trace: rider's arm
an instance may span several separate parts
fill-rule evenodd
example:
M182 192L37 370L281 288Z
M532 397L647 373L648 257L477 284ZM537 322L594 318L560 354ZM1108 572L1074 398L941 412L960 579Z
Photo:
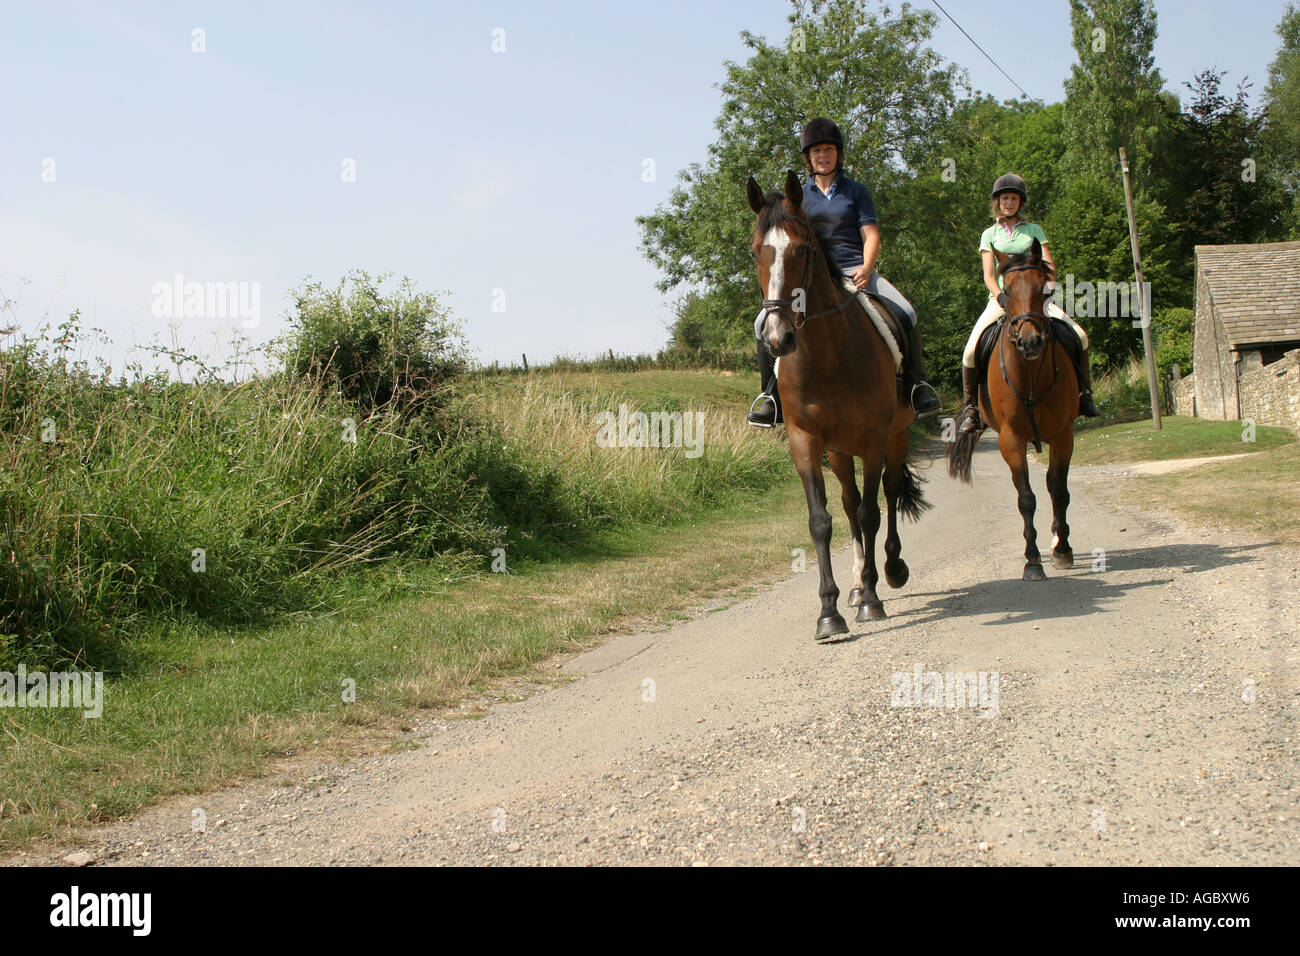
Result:
M1055 274L1056 266L1049 247L1046 243L1041 243L1041 249L1042 257L1045 262L1052 267ZM1049 286L1054 287L1055 285L1055 279L1049 282Z
M991 296L996 297L1000 294L1001 290L998 286L995 271L995 258L991 249L982 249L981 254L983 262L983 276L986 287L989 289Z
M874 224L860 225L860 230L863 241L863 263L864 275L869 277L875 269L880 249L881 242L878 225Z

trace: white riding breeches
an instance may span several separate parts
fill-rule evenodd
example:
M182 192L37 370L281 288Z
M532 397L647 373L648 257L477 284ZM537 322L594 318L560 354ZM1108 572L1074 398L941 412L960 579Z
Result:
M964 367L973 369L975 365L975 352L980 338L985 330L1000 319L1005 313L995 297L990 296L985 309L976 323L968 339L964 350L962 363ZM1080 339L1082 348L1087 349L1089 345L1086 332L1053 301L1048 301L1045 314L1053 318L1062 320L1070 324Z

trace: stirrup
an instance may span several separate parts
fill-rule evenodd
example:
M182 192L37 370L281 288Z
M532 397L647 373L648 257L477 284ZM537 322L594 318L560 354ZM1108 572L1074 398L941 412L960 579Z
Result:
M754 427L771 428L775 426L777 417L777 411L775 399L770 395L764 392L759 395L751 405L747 418L748 423ZM772 420L769 422L755 420L755 409L759 404L765 400L772 405Z
M958 429L959 432L965 434L977 434L982 432L986 426L983 421L976 406L967 405L962 409ZM967 422L973 423L973 427L967 428Z
M909 395L909 403L915 414L919 416L932 414L936 412L940 409L942 404L935 391L931 385L927 382L918 382L913 386ZM923 411L917 407L916 398L918 388L928 390L933 399L933 405Z

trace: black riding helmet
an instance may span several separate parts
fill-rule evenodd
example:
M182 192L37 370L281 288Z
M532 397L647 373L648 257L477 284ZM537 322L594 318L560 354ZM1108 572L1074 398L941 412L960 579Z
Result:
M1019 195L1023 203L1027 203L1027 194L1026 185L1023 179L1014 173L1007 173L998 178L993 187L991 198L996 200L1002 192L1012 192Z
M842 155L844 148L843 137L837 125L828 119L824 118L815 118L806 125L802 132L802 152L806 157L811 147L825 143L834 144Z

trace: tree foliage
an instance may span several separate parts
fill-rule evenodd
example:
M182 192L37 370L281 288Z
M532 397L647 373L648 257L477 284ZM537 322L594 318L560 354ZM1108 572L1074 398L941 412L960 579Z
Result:
M1127 283L1135 280L1118 151L1123 145L1129 157L1143 267L1157 321L1193 305L1194 245L1267 241L1295 234L1300 186L1300 16L1292 5L1278 29L1283 45L1270 70L1265 112L1251 112L1242 85L1231 95L1222 90L1223 72L1206 69L1191 79L1186 107L1165 86L1153 54L1158 22L1152 0L1071 0L1071 29L1077 57L1060 104L970 95L964 70L943 61L928 45L937 17L904 4L896 13L855 0L793 0L789 36L778 44L744 32L749 59L725 64L724 100L706 162L687 167L665 205L640 220L643 253L664 272L660 289L681 291L672 335L678 350L752 348L751 320L761 296L748 250L754 218L744 198L744 181L752 173L766 189L779 183L787 168L802 169L798 132L807 119L824 115L838 122L846 136L845 173L870 187L880 216L882 247L879 269L917 306L932 380L955 387L965 338L986 300L977 243L990 221L990 186L1001 173L1016 172L1029 183L1028 218L1044 225L1062 277L1078 283ZM1081 316L1093 345L1094 362L1102 367L1120 365L1143 346L1130 308L1119 315ZM1181 325L1167 329L1170 355L1182 348Z
M1267 170L1281 182L1291 205L1288 211L1286 229L1290 239L1300 239L1300 12L1293 4L1289 4L1276 30L1282 42L1276 58L1270 66L1265 95L1266 122L1261 137L1262 152Z

